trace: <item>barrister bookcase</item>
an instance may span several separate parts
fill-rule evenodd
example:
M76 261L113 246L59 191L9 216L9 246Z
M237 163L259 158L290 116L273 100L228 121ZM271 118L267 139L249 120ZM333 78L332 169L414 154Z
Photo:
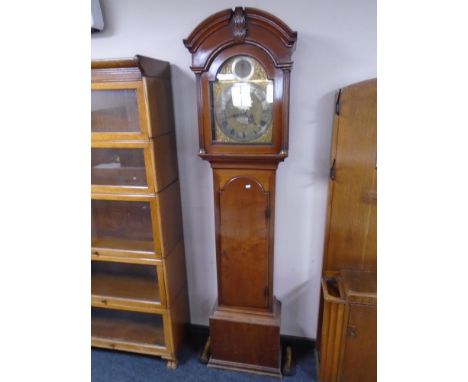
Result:
M91 102L92 106L91 117L91 204L92 222L91 247L91 311L92 346L159 356L168 361L169 369L177 366L177 354L189 316L183 236L172 101L170 65L166 62L140 56L130 59L102 60L92 61Z

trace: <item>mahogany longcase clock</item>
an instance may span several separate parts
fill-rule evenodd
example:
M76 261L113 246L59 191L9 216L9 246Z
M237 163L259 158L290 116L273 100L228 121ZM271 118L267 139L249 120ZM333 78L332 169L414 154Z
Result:
M210 318L211 355L208 366L217 367L281 376L280 331L281 303L273 296L273 271L275 180L277 165L288 156L289 87L292 64L291 56L295 48L297 33L276 17L258 9L237 7L219 12L209 17L196 27L184 43L192 55L192 70L196 75L198 99L198 115L200 156L212 164L214 185L218 298Z

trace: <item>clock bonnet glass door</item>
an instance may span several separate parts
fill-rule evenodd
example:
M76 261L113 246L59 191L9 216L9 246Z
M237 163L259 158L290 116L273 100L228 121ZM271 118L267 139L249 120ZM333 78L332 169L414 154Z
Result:
M211 83L212 111L212 137L213 143L234 144L271 144L272 140L273 92L273 81L268 79L265 70L257 60L249 56L242 55L233 57L224 62L216 76L216 80Z

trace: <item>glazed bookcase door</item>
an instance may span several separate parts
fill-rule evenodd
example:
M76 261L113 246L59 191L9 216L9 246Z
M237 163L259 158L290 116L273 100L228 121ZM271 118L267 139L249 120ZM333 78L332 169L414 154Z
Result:
M109 260L130 259L150 260L161 256L161 248L159 240L159 228L157 216L157 209L158 197L137 196L117 194L99 194L93 193L91 206L92 220L92 255L94 259L104 259Z
M92 140L143 139L151 136L147 118L144 90L141 82L125 82L113 83L92 83L91 102L91 124Z
M105 141L95 141L92 143L91 162L91 180L93 192L111 192L152 193L155 191L154 160L152 147L154 143L145 141L124 142L114 141L109 142Z
M93 307L92 312L91 327L92 345L105 348L127 351L137 351L141 353L152 355L163 355L167 353L167 345L165 327L167 326L166 319L167 314L160 315L131 311L117 310L98 308Z
M266 309L269 304L268 281L268 258L269 218L267 213L269 206L269 193L264 191L261 185L254 179L250 177L237 177L230 179L219 193L220 205L220 276L221 283L220 304L228 306L241 306L249 308Z
M165 288L164 283L164 275L161 263L155 265L127 263L123 262L91 261L91 274L92 306L105 308L129 310L152 313L161 313L166 304Z

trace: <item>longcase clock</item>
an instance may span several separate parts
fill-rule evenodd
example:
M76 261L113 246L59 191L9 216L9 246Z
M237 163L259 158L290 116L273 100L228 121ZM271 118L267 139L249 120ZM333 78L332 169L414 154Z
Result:
M200 156L209 161L213 170L214 188L218 298L210 317L211 356L208 366L261 373L280 376L281 353L280 340L281 303L273 296L275 178L278 164L288 156L289 89L292 64L291 56L295 48L297 33L276 17L258 9L237 7L219 12L209 17L196 27L184 43L192 55L192 71L196 74L198 101L198 116Z

